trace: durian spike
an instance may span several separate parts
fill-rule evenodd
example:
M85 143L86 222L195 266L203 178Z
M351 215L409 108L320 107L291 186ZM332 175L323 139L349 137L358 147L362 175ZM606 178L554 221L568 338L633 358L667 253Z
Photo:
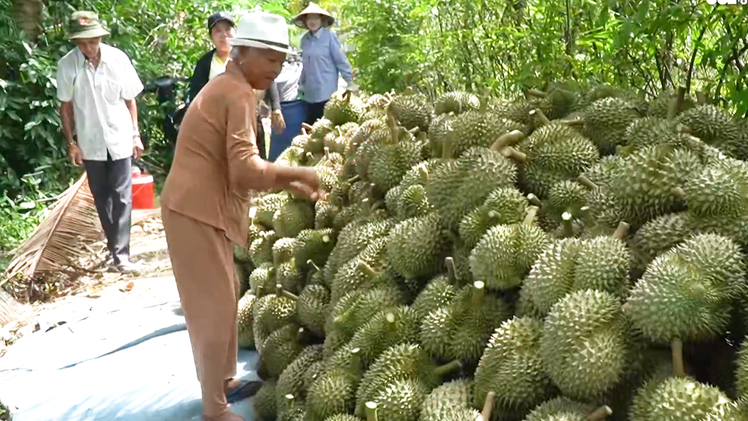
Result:
M606 405L598 408L584 418L587 421L601 421L605 419L613 413L611 408Z
M523 164L527 162L527 155L511 147L505 147L501 149L500 153L504 156L519 162Z
M445 258L445 265L447 269L447 277L450 282L451 283L455 283L457 282L456 275L456 271L453 257L450 256Z
M546 93L536 89L528 89L525 96L529 97L542 98L546 98L547 94Z
M678 113L685 98L686 88L680 85L677 90L676 96L671 101L669 105L667 116L667 120L673 120Z
M547 125L551 123L550 121L541 110L536 108L536 109L531 110L529 113L532 119L537 120L536 125L537 127L541 127Z
M579 175L577 179L580 183L592 190L594 190L598 189L598 185L593 182L587 177L584 175Z
M514 130L501 136L492 144L490 148L495 151L501 151L502 148L506 146L512 146L518 143L523 139L525 135L522 131L518 130Z
M536 217L539 210L539 206L530 206L527 208L527 212L523 222L524 225L533 225L535 222Z
M308 259L306 263L307 263L307 265L311 266L312 269L317 272L321 272L321 270L318 266L312 259Z
M574 230L572 222L572 214L568 212L564 212L562 215L562 223L563 227L564 237L571 238L569 237L574 237Z
M533 193L529 193L527 196L528 202L532 205L540 207L542 207L542 203L538 197L534 194Z
M284 289L283 288L281 284L276 284L276 295L281 296L283 296L290 299L294 301L298 301L298 296Z
M677 377L686 377L683 358L683 345L682 340L678 338L674 338L671 342L671 348L673 364L673 374Z
M613 236L623 241L626 237L628 234L630 226L627 222L623 221L621 221L613 234Z
M463 365L459 360L453 360L453 361L435 368L433 373L438 377L442 377L445 375L461 369Z
M419 175L424 182L427 182L429 178L429 174L427 168L424 166L420 166L418 169L418 171Z
M377 276L379 275L369 264L362 260L360 260L358 264L358 269L360 270L371 280Z
M375 402L366 402L365 406L366 420L367 421L378 421L377 416L377 403Z
M477 281L473 283L473 298L476 305L482 305L484 301L485 297L485 283L481 281Z
M496 395L494 391L489 391L486 396L483 407L481 413L481 418L485 421L491 421L492 414L494 407Z
M304 122L303 124L302 122L302 128L310 132L313 130L313 126L308 124L309 123Z
M674 195L681 199L686 199L687 197L685 191L680 187L675 187L672 192L673 192Z

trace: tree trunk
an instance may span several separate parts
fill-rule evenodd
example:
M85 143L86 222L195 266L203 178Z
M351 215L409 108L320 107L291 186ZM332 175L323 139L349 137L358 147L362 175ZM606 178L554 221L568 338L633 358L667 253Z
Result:
M15 5L15 13L19 20L19 27L31 43L36 43L43 30L41 23L42 11L45 6L42 0L16 0Z

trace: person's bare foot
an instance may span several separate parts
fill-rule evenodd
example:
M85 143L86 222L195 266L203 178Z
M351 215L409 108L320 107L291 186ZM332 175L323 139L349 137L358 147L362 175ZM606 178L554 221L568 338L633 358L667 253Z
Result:
M230 411L228 411L218 416L207 416L203 415L203 421L245 421L244 418Z

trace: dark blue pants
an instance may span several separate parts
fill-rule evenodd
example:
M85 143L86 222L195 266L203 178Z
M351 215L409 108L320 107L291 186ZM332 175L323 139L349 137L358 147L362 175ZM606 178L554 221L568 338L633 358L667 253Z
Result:
M325 104L327 103L327 100L315 103L311 103L304 101L304 104L306 108L306 122L311 125L312 125L319 119L323 118Z
M270 151L268 161L275 161L280 154L291 145L293 138L301 132L302 125L306 120L307 114L303 101L293 101L281 103L281 110L286 126L285 130L280 135L272 131L271 136Z

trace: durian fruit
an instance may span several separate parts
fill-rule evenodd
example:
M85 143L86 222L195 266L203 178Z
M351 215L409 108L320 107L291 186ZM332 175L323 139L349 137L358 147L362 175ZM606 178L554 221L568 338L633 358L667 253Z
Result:
M441 271L441 264L449 249L449 239L446 227L442 223L440 214L435 212L422 217L411 218L401 222L391 230L387 239L387 258L392 269L399 274L408 279L415 279L434 276Z
M649 221L637 230L633 237L628 240L632 251L632 268L643 273L651 261L655 259L658 255L677 245L691 235L691 222L687 212L679 212L675 213L670 213L660 216Z
M486 294L485 283L478 281L473 284L462 288L450 303L430 312L420 323L419 339L425 350L435 357L446 361L459 360L466 364L472 364L477 363L482 355L492 333L505 320L511 318L511 308L502 298Z
M330 298L330 291L323 285L307 284L296 299L296 304L300 322L313 333L321 337L324 336L325 328L324 329Z
M741 136L740 128L732 118L725 110L713 105L707 104L700 105L683 112L677 117L677 121L689 127L690 133L704 142L719 149L729 156L737 158L740 146Z
M547 401L539 405L528 414L523 421L603 421L611 412L610 408L603 406L596 409L591 405L571 400L565 397L558 397Z
M641 113L637 110L635 105L631 102L621 98L610 97L597 100L590 105L584 113L583 121L584 125L583 134L594 142L602 155L610 155L615 153L617 145L621 145L625 137L626 130L631 123L642 117Z
M253 222L271 230L273 226L273 218L276 211L278 210L291 199L288 193L283 192L281 193L273 193L265 194L253 199L253 206L256 210Z
M371 153L368 157L370 161L367 170L368 179L372 181L381 192L385 193L400 183L403 177L411 168L422 160L421 150L423 146L419 141L414 138L412 134L397 127L393 126L390 130L390 138L375 148L372 148Z
M600 236L584 240L573 238L566 238L555 242L546 248L532 267L522 286L521 294L529 300L534 308L544 315L548 313L553 305L569 293L582 290L593 289L608 292L623 299L630 287L628 274L630 269L631 254L624 240L628 231L628 225L623 221L613 236Z
M723 415L729 409L731 402L729 398L716 387L699 383L693 379L682 377L670 377L663 380L652 381L648 383L638 391L633 403L630 416L632 420L641 421L701 421L716 415L716 419L724 420Z
M409 87L401 94L394 95L387 107L388 114L393 116L399 124L409 130L417 127L424 132L428 131L429 125L433 117L434 111L433 107L426 96L415 91Z
M692 98L684 95L684 98L679 102L677 93L672 91L666 91L661 93L655 98L649 101L646 113L649 116L662 119L673 118L677 116L684 111L691 109L697 105Z
M439 367L432 358L417 344L406 342L391 347L383 352L374 362L366 372L360 381L356 395L357 406L355 413L362 416L365 412L365 404L373 399L387 385L399 379L414 379L420 382L427 391L441 384L443 376L461 368L459 361L454 361Z
M586 399L599 396L616 385L624 373L628 347L627 324L618 298L607 292L588 289L570 293L553 305L547 317L544 321L540 346L540 352L545 368L553 382L565 396L578 399Z
M691 146L690 136L687 132L687 127L673 120L668 120L664 118L649 117L645 117L633 121L626 130L624 139L622 143L627 145L620 150L620 156L626 156L645 146L659 145L677 147L687 147Z
M730 302L745 292L745 267L740 249L731 239L714 234L699 234L691 237L675 247L660 255L651 262L644 274L632 288L624 309L636 327L650 340L667 343L676 339L685 342L697 342L709 339L725 333L730 319Z
M464 91L450 91L439 96L434 102L434 111L437 116L448 113L458 114L469 111L479 109L481 104L478 96Z
M254 412L258 419L264 421L274 421L277 419L276 388L276 382L272 380L264 382L253 398L253 404Z
M516 149L509 147L503 149L502 153L521 163L520 182L525 191L533 193L542 199L546 198L551 187L555 184L562 181L576 178L598 160L600 154L593 143L573 129L561 123L555 122L548 122L543 115L538 113L538 119L546 121L528 137L522 140Z
M428 392L428 390L417 379L409 378L395 379L381 389L371 401L377 403L377 414L379 418L383 420L400 421L417 421L421 412L421 408Z
M335 126L340 126L350 122L357 122L364 110L364 104L358 96L350 94L341 94L333 95L325 105L324 114L324 118L328 120Z
M741 342L736 365L736 371L735 375L736 379L736 384L738 396L742 398L748 397L748 337Z
M471 406L474 399L474 385L471 380L462 379L446 382L432 390L426 397L423 403L418 421L489 421L491 417L482 417L480 413Z
M502 323L491 337L475 372L475 391L473 407L483 406L483 398L491 391L495 392L495 408L492 412L501 418L518 418L548 398L553 392L552 384L545 371L540 352L540 346L543 324L541 320L528 317L519 318L515 317Z
M327 229L305 230L301 231L296 237L297 245L294 256L296 267L303 271L308 271L312 261L316 266L321 267L325 265L335 245L337 233L333 230L328 228Z
M313 228L314 222L314 209L309 201L300 199L292 199L279 208L273 215L273 229L279 237L296 237L303 230Z
M352 338L356 331L380 311L392 309L405 304L402 295L399 290L390 285L373 285L369 287L353 290L342 297L331 310L327 319L325 331L329 334L334 333L340 333L347 339Z
M748 213L748 162L731 158L724 158L702 168L685 180L679 193L685 200L690 214L701 218L735 218Z
M251 243L248 251L251 259L255 267L260 267L264 264L273 262L272 250L275 243L278 239L278 237L273 230L271 230L262 232L255 236Z
M359 373L359 349L349 350L350 366L328 369L317 379L312 383L307 392L306 403L308 421L323 421L334 415L352 413L355 408L355 396Z
M444 259L447 270L447 276L439 275L430 280L417 296L411 306L416 313L419 319L423 319L431 312L449 304L456 295L458 281L456 277L454 260L451 256Z
M253 318L253 307L256 300L256 296L251 291L247 291L238 302L237 320L238 330L238 344L240 348L254 348Z
M284 403L285 407L284 410L277 419L277 421L305 421L306 417L306 413L305 408L303 402L299 402L294 395L290 394L286 394Z
M458 229L460 238L463 242L464 246L471 248L475 247L488 229L497 225L507 225L519 223L523 220L526 212L529 205L527 197L515 187L501 187L490 193L483 204L466 215L461 221Z
M306 381L309 373L312 369L313 365L322 361L323 349L322 345L309 345L302 350L298 355L283 371L277 380L274 384L274 395L276 412L280 415L286 411L287 407L287 395L293 395L296 402L303 402L306 398L307 391L309 386Z
M284 295L282 286L277 285L275 293L265 295L258 299L255 304L253 310L253 331L255 338L255 347L260 355L262 355L263 345L268 336L275 331L295 321L297 317L296 304L294 300Z
M349 293L362 288L372 288L377 285L390 283L391 279L389 272L385 271L387 264L387 250L388 238L378 238L373 241L360 253L354 258L350 260L341 267L336 275L330 288L331 294L331 305L335 306L339 301L343 297Z
M360 360L363 369L368 369L382 352L395 345L402 343L415 342L418 338L418 320L414 311L409 306L399 306L394 309L381 311L372 317L369 321L359 328L348 343L349 347L361 349Z
M326 263L323 269L323 277L328 287L331 286L340 267L363 251L371 240L382 237L388 234L391 228L395 225L393 221L358 221L354 223L346 225L339 233L337 242Z
M517 170L514 164L500 153L491 149L477 147L469 149L457 159L444 161L429 172L426 188L429 203L438 209L446 226L453 228L457 228L462 218L472 210L484 203L489 194L498 188L514 186Z
M534 223L538 208L535 206L530 206L524 221L520 224L498 225L491 228L486 232L472 251L470 258L470 269L474 280L484 282L488 290L509 290L519 286L535 261L551 241L550 236Z

